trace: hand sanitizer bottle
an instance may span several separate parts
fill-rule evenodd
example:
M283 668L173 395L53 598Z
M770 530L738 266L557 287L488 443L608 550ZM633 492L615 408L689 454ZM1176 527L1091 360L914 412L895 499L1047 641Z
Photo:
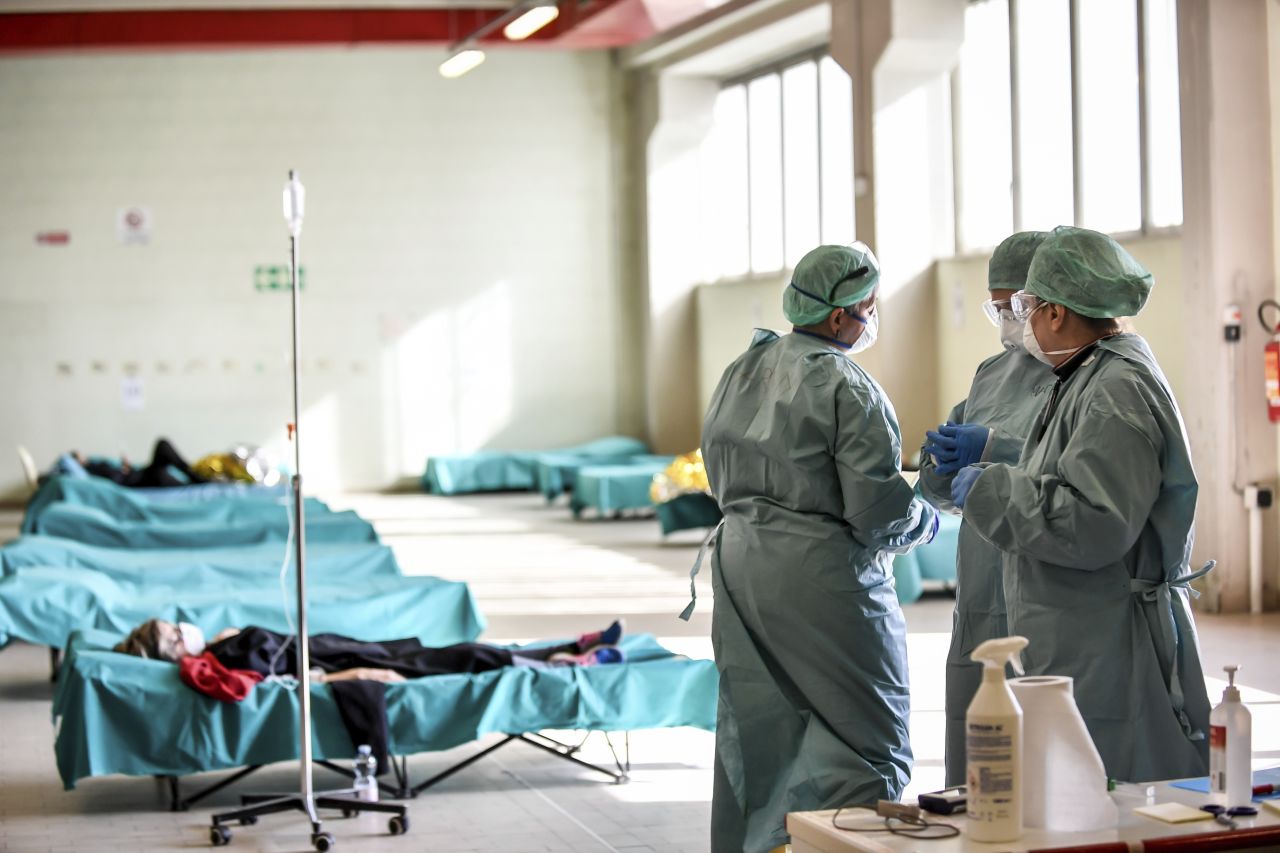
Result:
M1228 674L1229 683L1223 694L1222 702L1213 709L1210 718L1210 792L1212 801L1227 807L1248 806L1252 801L1251 745L1251 714L1241 701L1239 690L1234 684L1234 678L1239 666L1230 665L1223 668Z
M967 836L975 841L990 842L1006 842L1016 840L1022 833L1022 767L1023 713L1005 678L1006 662L1022 675L1020 651L1028 645L1028 639L1018 636L986 640L972 652L971 659L984 665L983 680L967 710L966 719L967 781Z

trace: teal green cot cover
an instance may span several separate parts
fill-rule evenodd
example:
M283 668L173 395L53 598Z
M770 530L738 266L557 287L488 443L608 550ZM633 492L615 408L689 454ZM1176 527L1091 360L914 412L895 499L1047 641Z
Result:
M539 454L536 459L536 488L549 503L576 486L577 474L583 467L648 465L671 458L664 456L655 456L646 452L605 457L566 453L551 453Z
M548 453L565 454L580 457L613 458L647 453L647 446L637 439L620 436L611 436L576 446L549 451L481 451L474 453L449 456L429 457L423 479L424 488L430 493L448 495L492 491L530 491L537 486L537 463L539 457Z
M893 569L898 599L903 603L911 603L919 599L923 593L922 580L933 580L954 583L956 576L955 566L960 526L960 517L939 513L940 527L934 539L930 544L919 547L907 554L895 556Z
M0 576L13 574L30 567L61 567L91 569L117 580L158 583L170 586L222 586L232 590L245 581L257 582L277 576L288 557L292 567L292 551L282 542L210 549L125 549L91 545L57 537L27 534L0 549ZM392 549L381 544L363 543L359 544L318 544L306 548L307 575L310 580L395 576L402 575Z
M136 487L129 489L132 493L153 503L174 502L199 502L232 498L264 499L285 497L289 495L289 483L285 481L270 486L240 482L215 482L169 487Z
M252 495L197 501L156 501L102 478L79 478L56 476L46 480L28 502L22 525L23 532L35 532L40 516L51 506L62 503L95 508L112 518L122 521L221 523L228 524L257 519L274 520L284 517L291 509L288 498L278 494ZM329 514L328 506L317 499L306 498L305 509L308 514Z
M242 520L213 522L121 521L94 507L59 502L48 506L37 516L31 532L72 539L91 544L125 548L211 548L287 540L289 520L282 510L275 518L249 517ZM352 511L330 511L306 516L307 543L378 542L373 526Z
M72 635L58 681L53 705L56 762L64 786L71 790L79 779L113 774L177 776L295 759L298 745L296 690L276 681L259 684L242 703L223 703L193 691L180 682L176 665L110 652L120 635L84 630ZM675 655L646 634L623 638L627 664L578 668L511 667L479 674L442 675L389 684L386 691L390 754L403 755L451 749L493 733L524 734L546 729L624 731L682 726L714 729L718 679L713 660L692 660ZM314 751L317 758L348 761L354 752L328 685L311 685Z
M575 516L580 516L585 509L592 508L602 515L623 510L649 508L654 505L650 493L653 477L667 468L675 460L673 456L650 456L626 465L598 466L587 466L578 470L570 505Z
M723 516L714 498L704 493L692 493L680 495L656 506L655 511L661 526L661 533L665 536L677 531L702 528L710 529L719 524Z
M228 627L256 625L287 633L294 609L292 571L283 584L273 577L227 585L169 586L150 580L141 583L117 580L90 568L30 567L0 580L0 646L14 639L60 648L75 629L96 628L123 634L152 617L194 623L209 637ZM484 621L466 584L432 577L382 576L309 581L307 590L309 629L315 633L337 633L368 641L415 637L427 645L442 645L473 640L483 631Z

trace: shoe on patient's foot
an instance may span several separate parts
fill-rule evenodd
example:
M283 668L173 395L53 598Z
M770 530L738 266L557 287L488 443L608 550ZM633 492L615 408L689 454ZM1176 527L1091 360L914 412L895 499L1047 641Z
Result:
M599 646L614 646L620 641L625 630L625 620L617 619L609 627L601 631L586 633L579 636L577 642L579 653L585 653Z
M599 646L586 653L577 655L565 652L557 653L550 658L549 662L554 665L581 666L590 666L616 664L625 663L625 653L620 649L609 646Z

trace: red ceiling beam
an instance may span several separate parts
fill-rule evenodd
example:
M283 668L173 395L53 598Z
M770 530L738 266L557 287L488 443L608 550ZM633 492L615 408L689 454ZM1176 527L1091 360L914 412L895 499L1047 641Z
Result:
M0 14L0 51L33 51L71 49L177 49L187 47L226 48L376 43L453 44L502 14L500 8L438 9L287 9L265 10L221 9L26 13ZM560 19L531 40L544 42L553 41L617 1L600 0L587 4L564 0ZM483 41L506 42L499 29Z

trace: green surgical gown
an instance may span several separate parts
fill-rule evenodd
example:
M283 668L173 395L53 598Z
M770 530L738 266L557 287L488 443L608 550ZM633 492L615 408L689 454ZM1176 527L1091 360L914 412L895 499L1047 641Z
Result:
M982 678L982 666L971 661L970 654L983 641L1008 635L1001 574L1002 554L963 522L959 534L956 561L957 584L952 636L946 664L946 786L964 785L966 768L965 747L965 714ZM992 430L983 461L1017 464L1030 428L1044 406L1055 380L1050 368L1021 349L1005 351L984 361L975 374L968 397L953 408L948 419L957 424L979 424ZM919 487L926 500L943 511L958 512L951 502L950 487L954 474L938 474L933 458L922 450Z
M900 474L900 433L892 407L875 380L829 344L806 335L758 332L751 348L726 370L713 397L704 426L702 446L710 483L726 519L712 558L714 600L712 638L720 679L712 817L712 851L761 853L787 841L785 813L898 798L909 779L911 759L908 731L909 697L904 619L893 588L891 558L929 539L937 521L934 510L918 498Z
M1003 572L1010 631L1031 641L1023 656L1027 674L1072 676L1077 703L1110 776L1126 782L1204 776L1207 772L1208 702L1187 588L1197 487L1182 419L1171 391L1146 342L1134 334L1123 334L1101 341L1062 382L1057 405L1041 438L1039 422L1032 430L1018 466L990 464L975 481L962 511L965 523L1004 553Z

